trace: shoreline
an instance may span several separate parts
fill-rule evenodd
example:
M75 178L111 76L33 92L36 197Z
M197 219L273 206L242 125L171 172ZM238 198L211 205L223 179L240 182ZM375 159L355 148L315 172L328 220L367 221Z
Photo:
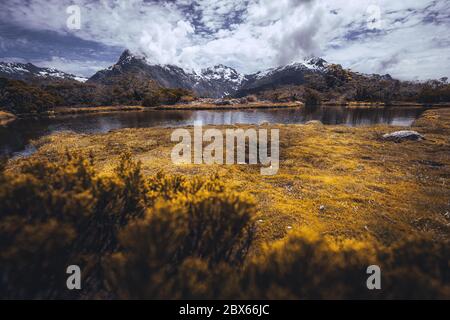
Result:
M17 117L13 114L8 112L2 111L0 111L0 126L6 125L7 124L17 119Z
M41 113L33 113L19 114L15 115L4 111L0 111L0 125L5 125L17 119L36 118L52 118L72 115L95 114L102 114L117 113L133 111L144 112L156 110L186 111L203 110L232 110L265 109L273 109L300 108L306 106L300 102L260 102L255 103L224 105L206 104L186 104L164 105L153 107L145 107L140 105L132 106L108 106L86 107L57 107L51 110ZM450 108L450 103L425 104L408 102L395 102L389 105L382 103L351 102L341 103L332 103L326 102L319 105L315 105L310 107L317 107L321 106L330 107L336 106L350 108L363 108L374 109L402 107L433 108Z
M93 114L103 114L124 112L135 111L144 112L156 110L229 110L252 109L287 108L295 108L302 107L304 104L294 103L274 103L254 104L250 103L245 105L241 104L237 105L212 105L207 104L199 105L187 105L183 104L173 105L165 105L154 107L145 107L140 105L134 106L108 106L86 107L56 107L52 110L40 113L33 113L19 114L15 116L13 115L15 119L19 118L50 118L70 115Z
M431 108L445 108L450 107L450 102L442 103L430 103L408 102L396 101L386 105L384 102L366 102L351 101L347 102L340 103L334 102L325 102L320 105L325 106L342 106L350 108L381 108L404 107L410 107Z
M225 105L207 104L208 103L200 104L184 104L168 105L164 105L153 108L153 109L158 110L229 110L252 109L258 109L281 108L296 108L305 106L300 102L258 102L254 103L250 102L245 104L235 104Z

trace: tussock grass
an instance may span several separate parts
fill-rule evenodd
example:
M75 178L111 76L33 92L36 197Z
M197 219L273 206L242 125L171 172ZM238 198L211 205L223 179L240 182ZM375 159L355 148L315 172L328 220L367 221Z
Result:
M2 111L0 109L0 126L4 125L14 120L16 117L12 114L8 112Z
M260 101L256 102L248 102L243 104L219 105L207 103L197 102L186 104L164 105L156 107L156 109L167 110L228 110L251 109L257 109L280 108L295 108L302 107L304 104L300 102L281 102Z
M57 107L52 110L45 113L47 115L63 115L74 114L95 113L109 113L113 112L134 111L143 111L146 109L141 106L94 106L90 107Z
M39 150L33 157L57 160L67 149L85 154L92 153L100 171L110 172L123 152L130 152L134 159L142 162L142 169L145 174L154 174L161 170L166 172L192 176L220 173L226 183L251 194L257 199L257 206L265 222L259 238L263 243L277 240L285 235L288 226L295 228L307 226L321 233L372 239L387 244L403 235L427 232L437 239L448 239L449 223L444 214L449 211L450 143L450 109L428 110L415 124L413 128L426 136L426 140L419 142L409 141L401 143L387 142L380 138L382 134L400 129L387 126L378 126L354 128L339 126L301 125L275 125L270 128L280 128L280 169L277 175L266 177L259 175L259 165L172 165L169 152L175 143L170 141L171 128L125 129L102 134L80 135L67 132L46 137L37 143ZM324 206L325 210L319 210L319 206ZM18 164L13 162L11 168ZM433 223L423 223L429 220Z
M52 171L60 172L54 178L57 186L75 184L80 192L75 198L70 187L66 188L58 203L74 218L77 211L71 206L63 206L66 200L90 212L93 197L100 200L101 208L116 208L119 225L108 217L108 249L103 251L106 261L106 282L98 285L98 265L86 256L87 265L93 264L92 287L88 295L130 298L256 298L445 298L449 297L449 219L446 213L450 211L450 109L428 110L412 127L425 135L426 140L397 143L382 140L380 135L399 129L386 126L356 128L315 125L275 125L280 129L281 159L279 174L272 176L260 176L258 165L173 165L170 160L170 152L174 144L170 141L171 128L125 129L102 134L82 135L65 132L46 137L35 143L40 149L29 159L17 159L9 161L2 184L13 194L22 194L22 211L42 207L34 194L41 194L38 187L29 189L30 180L36 186L53 176ZM73 225L63 229L54 227L53 214L59 214L50 208L46 219L38 220L33 228L47 231L36 240L65 238L49 247L59 255L79 237L77 220L62 220ZM386 275L386 289L379 293L370 293L365 287L365 267L373 263L380 264ZM81 158L68 166L61 163L68 150ZM222 256L208 246L225 239ZM2 219L2 227L22 225L7 218ZM17 212L15 202L2 201L3 206L11 205L10 215ZM28 245L18 238L8 238L20 248ZM196 248L189 247L193 237L198 239ZM23 190L29 190L30 202L23 197ZM89 238L98 247L102 242L98 238ZM13 265L22 258L19 254L17 260L5 260ZM182 229L191 222L194 229ZM101 213L98 226L104 226ZM2 193L3 199L14 199ZM130 154L124 161L123 152ZM103 181L100 185L91 181ZM158 198L166 199L162 204Z

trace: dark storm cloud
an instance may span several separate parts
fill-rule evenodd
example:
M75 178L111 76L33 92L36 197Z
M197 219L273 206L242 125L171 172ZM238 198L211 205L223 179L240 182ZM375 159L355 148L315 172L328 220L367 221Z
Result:
M31 30L25 29L21 27L2 22L0 22L1 39L9 44L7 50L0 49L0 56L11 55L16 55L26 59L42 59L46 57L50 57L56 55L60 55L69 58L77 58L81 56L96 58L104 57L108 61L117 54L117 50L111 50L111 48L96 42L83 40L71 34L63 35L56 32Z

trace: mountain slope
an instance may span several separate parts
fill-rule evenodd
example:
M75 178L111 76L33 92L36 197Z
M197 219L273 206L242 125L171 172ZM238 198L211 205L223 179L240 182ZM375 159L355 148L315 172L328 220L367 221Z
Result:
M81 82L84 82L88 79L76 76L72 74L69 74L53 68L44 68L38 67L33 64L29 63L12 63L0 62L0 77L17 80L23 80L27 81L34 80L46 80L50 81L55 80L73 80Z
M198 75L196 72L187 72L181 68L174 65L166 65L152 64L144 57L133 55L129 50L125 50L122 54L117 63L110 67L100 71L93 75L88 81L94 83L111 84L121 79L131 75L135 78L143 80L154 80L162 86L170 88L182 88L194 91L198 96L215 97L220 97L234 94L240 87L245 78L244 76L238 73L234 69L221 65L216 66L202 70Z
M216 98L230 96L242 96L276 88L285 85L302 85L307 84L309 80L305 77L309 75L317 75L322 78L328 71L330 65L324 60L320 58L310 58L301 63L295 63L248 75L241 74L232 68L222 65L218 65L204 69L199 72L188 72L181 68L173 65L162 65L150 63L145 57L133 55L129 50L124 50L117 63L106 69L99 71L88 80L89 82L110 85L119 81L125 80L131 76L142 81L153 80L164 87L173 88L181 88L191 90L199 96Z
M258 93L262 91L275 89L281 86L294 85L308 85L310 82L312 77L325 78L329 72L332 65L327 63L324 59L316 57L311 57L302 62L297 62L275 68L271 68L265 71L261 71L246 77L247 81L241 87L236 94L238 96L244 96L250 94Z
M312 58L248 75L241 74L232 68L222 65L218 65L197 71L187 71L175 65L162 65L152 63L142 56L133 55L129 50L125 50L115 64L108 68L97 72L85 83L81 83L84 79L50 68L40 68L31 64L9 63L0 63L0 77L24 80L62 97L66 104L89 104L142 103L157 87L186 89L192 91L199 97L219 98L224 97L240 97L252 94L257 95L260 99L276 101L291 101L296 100L305 101L312 97L316 101L341 104L350 101L379 101L387 103L391 101L406 101L429 100L419 97L421 92L429 87L427 97L441 85L401 81L396 80L388 75L364 74L345 69L341 65L329 63L320 58ZM439 102L443 99L440 94Z

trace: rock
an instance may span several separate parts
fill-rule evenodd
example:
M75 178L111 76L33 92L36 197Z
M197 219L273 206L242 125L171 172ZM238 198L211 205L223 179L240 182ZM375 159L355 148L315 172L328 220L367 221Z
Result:
M444 216L446 219L450 219L450 212L448 211L447 210L444 214Z
M217 99L215 101L214 99L214 104L217 105L229 105L233 104L231 100Z
M311 120L309 121L308 121L304 124L307 125L322 125L322 122L318 120Z
M382 137L384 140L393 141L399 142L407 140L419 141L423 139L424 139L424 137L416 131L403 130L401 131L397 131L392 133L386 134L385 133Z

